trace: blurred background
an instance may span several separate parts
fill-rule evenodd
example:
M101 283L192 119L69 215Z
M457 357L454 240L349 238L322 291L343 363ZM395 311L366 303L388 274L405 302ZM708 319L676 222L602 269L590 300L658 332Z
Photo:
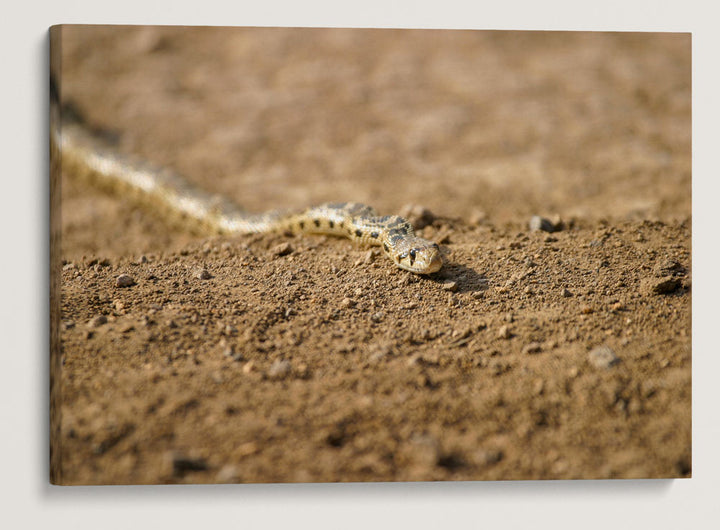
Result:
M382 213L398 213L406 203L419 204L442 216L498 223L524 222L534 214L593 220L603 218L685 219L691 215L691 34L559 32L118 26L63 26L61 42L61 80L63 100L73 102L94 126L119 133L119 149L175 170L206 189L229 196L250 211L304 207L326 201L358 201L370 204ZM67 256L99 251L112 254L183 245L188 236L160 228L152 214L64 179L63 184L63 249Z

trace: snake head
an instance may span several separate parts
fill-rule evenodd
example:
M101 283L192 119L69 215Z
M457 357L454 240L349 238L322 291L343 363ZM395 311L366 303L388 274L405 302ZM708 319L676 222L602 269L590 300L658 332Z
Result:
M438 245L431 241L416 237L405 238L395 249L394 257L391 257L398 267L419 274L430 274L438 271L442 266L442 257Z

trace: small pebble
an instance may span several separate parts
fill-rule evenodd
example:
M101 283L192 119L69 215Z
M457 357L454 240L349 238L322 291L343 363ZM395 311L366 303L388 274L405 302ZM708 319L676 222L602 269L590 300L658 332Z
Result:
M686 269L681 263L675 260L670 259L666 259L654 267L653 271L655 275L659 277L668 276L673 276L684 273Z
M194 275L196 279L205 280L212 278L212 276L206 268L202 268L197 270Z
M508 326L504 325L499 328L498 333L498 338L505 339L510 339L512 335L510 330Z
M297 366L296 373L297 377L301 379L308 379L312 376L310 368L306 363L301 363Z
M121 274L116 278L115 283L116 287L122 288L131 286L135 284L134 279L130 276L126 274Z
M570 292L567 288L563 288L562 293L561 293L563 297L571 297L572 295L571 290Z
M242 367L242 371L245 375L250 373L254 370L255 366L254 360L253 362L252 360L248 362Z
M101 326L106 323L107 323L107 317L104 315L98 315L92 319L88 322L89 327L96 328Z
M441 286L442 289L448 291L452 292L456 292L458 289L457 282L453 281L445 281Z
M533 342L528 344L523 347L522 352L524 354L533 354L538 353L542 351L542 347L540 343L536 342Z
M541 395L543 393L545 385L543 380L541 379L537 379L533 385L533 393L537 395Z
M355 306L356 302L348 297L344 297L340 303L341 308L350 308Z
M387 355L383 352L375 352L368 357L368 364L372 365L376 365L380 363L384 360L386 359Z
M412 224L415 229L421 229L430 224L435 220L435 215L428 209L421 205L411 204L407 204L401 208L399 212L400 216L407 219Z
M619 360L615 353L610 347L604 345L595 348L589 352L588 357L590 363L597 368L609 368L619 362Z
M234 454L240 457L248 456L258 452L260 448L256 442L250 441L239 445L234 452Z
M668 294L674 292L682 286L682 281L678 278L667 276L656 280L645 280L644 284L645 290L650 292L652 294Z
M376 323L378 323L382 321L384 317L384 313L382 312L376 312L378 313L374 313L371 317L371 320Z
M203 458L194 458L182 455L173 455L172 460L173 476L182 476L191 471L204 471L208 469L208 464Z
M289 254L293 252L294 250L292 246L289 242L284 242L275 246L271 249L271 253L276 256L284 256Z
M228 343L225 339L221 339L218 345L218 349L222 354L223 356L228 357L236 361L242 361L243 357L242 353L235 351L235 345Z
M291 372L292 366L290 362L286 360L276 360L267 371L267 377L271 379L278 380L285 379Z
M232 483L240 481L240 476L238 470L236 466L232 464L227 464L222 467L216 476L216 481L219 483Z
M487 220L487 215L485 211L475 209L471 213L468 219L469 224L477 226L481 224Z
M410 357L406 360L406 364L408 367L416 365L420 363L421 359L420 355L416 354Z
M503 452L501 450L493 449L488 449L486 450L479 450L475 455L474 460L481 465L486 466L490 466L496 464L502 460L504 456Z
M538 231L553 232L555 231L555 227L551 221L545 218L536 215L531 218L529 222L529 229L532 231Z

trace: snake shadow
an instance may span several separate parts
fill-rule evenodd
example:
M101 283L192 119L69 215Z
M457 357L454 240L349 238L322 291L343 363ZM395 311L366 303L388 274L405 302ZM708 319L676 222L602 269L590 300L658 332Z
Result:
M463 293L488 290L488 281L486 276L471 268L461 264L449 262L443 265L442 269L436 273L426 276L427 280L435 283L439 286L446 282L451 281L456 282L457 288L456 292Z

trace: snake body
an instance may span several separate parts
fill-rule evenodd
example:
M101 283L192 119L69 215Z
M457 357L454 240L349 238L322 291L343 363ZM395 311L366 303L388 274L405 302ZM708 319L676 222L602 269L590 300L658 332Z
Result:
M227 199L212 195L194 186L181 176L166 169L159 169L119 153L100 135L90 130L81 120L66 116L68 112L64 109L51 119L51 142L56 145L64 172L82 177L96 185L124 195L130 195L155 210L161 209L173 217L179 217L209 233L240 234L278 232L325 234L346 237L360 244L381 246L385 254L397 267L419 274L432 274L442 268L442 258L437 243L415 236L411 223L397 215L379 216L371 207L355 202L322 204L297 213L277 211L251 215Z

